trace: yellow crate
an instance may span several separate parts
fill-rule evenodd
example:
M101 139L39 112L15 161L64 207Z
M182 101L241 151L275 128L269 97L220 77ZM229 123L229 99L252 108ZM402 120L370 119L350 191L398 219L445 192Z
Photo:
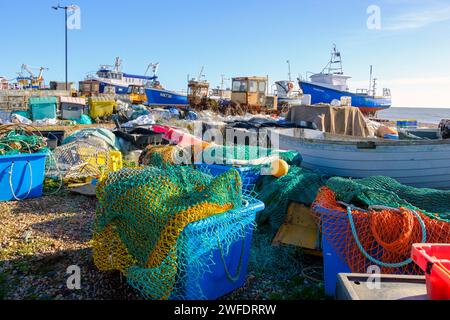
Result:
M89 102L90 109L89 113L92 118L95 118L109 116L113 114L115 106L116 106L116 102L112 100L101 101L90 99Z
M110 155L111 159L110 164L110 172L114 172L118 171L122 169L123 165L122 153L119 151L110 151Z

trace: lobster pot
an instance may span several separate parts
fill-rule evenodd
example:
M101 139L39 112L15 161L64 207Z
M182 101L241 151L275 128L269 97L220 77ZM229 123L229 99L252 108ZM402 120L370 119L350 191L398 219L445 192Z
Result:
M194 300L202 299L214 300L227 294L244 285L246 278L248 261L255 221L256 213L264 209L264 203L254 199L239 209L230 211L188 224L180 235L177 243L182 245L177 245L180 264L185 266L178 271L176 289L171 295L171 299ZM218 244L213 250L204 245L205 241L212 241ZM206 240L200 236L215 234L215 239ZM239 221L230 223L233 215L239 216ZM208 261L206 265L197 263L199 261Z
M56 97L33 97L29 99L29 106L31 110L32 118L33 120L54 119L56 118L57 101Z
M42 195L45 171L45 164L46 154L42 153L38 153L34 154L4 155L0 156L0 201L6 201L21 200L39 197Z
M84 113L85 115L87 109L86 104L86 99L82 98L68 97L62 97L60 98L61 112L61 117L62 119L71 120L79 120Z
M99 94L100 88L100 84L98 81L92 80L88 80L84 81L80 81L79 84L79 90L82 94L87 95L95 94Z

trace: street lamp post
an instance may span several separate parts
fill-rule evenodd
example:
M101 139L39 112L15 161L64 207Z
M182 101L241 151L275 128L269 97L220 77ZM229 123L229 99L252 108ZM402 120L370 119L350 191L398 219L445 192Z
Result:
M65 60L65 83L66 91L70 90L68 88L68 38L67 17L67 11L73 9L73 6L60 6L58 3L58 6L53 6L52 8L55 10L63 9L65 13Z
M290 82L291 80L291 69L290 60L287 60L286 62L288 65L288 76Z

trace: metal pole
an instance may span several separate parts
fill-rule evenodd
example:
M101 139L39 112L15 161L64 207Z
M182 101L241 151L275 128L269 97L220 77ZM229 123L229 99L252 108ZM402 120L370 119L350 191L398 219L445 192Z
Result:
M290 64L290 60L287 60L288 68L288 75L289 81L293 81L291 79L291 71Z
M65 9L65 73L66 91L68 91L68 40L67 19L67 7L63 8Z

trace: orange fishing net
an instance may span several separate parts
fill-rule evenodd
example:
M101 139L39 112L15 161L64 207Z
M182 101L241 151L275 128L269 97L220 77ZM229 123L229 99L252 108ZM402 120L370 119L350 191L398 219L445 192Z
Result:
M338 255L347 263L352 272L366 273L369 266L378 265L382 273L399 274L422 274L421 269L410 260L412 244L423 242L425 229L426 243L450 243L450 222L435 219L419 211L414 211L407 208L387 208L376 210L370 208L366 210L353 207L350 216L346 205L338 203L335 193L327 187L322 187L319 192L315 201L312 206L312 211L322 231L325 238L330 244ZM352 230L351 219L354 225L354 231ZM381 263L374 263L375 259ZM363 249L359 247L358 242ZM368 254L372 259L368 258Z

